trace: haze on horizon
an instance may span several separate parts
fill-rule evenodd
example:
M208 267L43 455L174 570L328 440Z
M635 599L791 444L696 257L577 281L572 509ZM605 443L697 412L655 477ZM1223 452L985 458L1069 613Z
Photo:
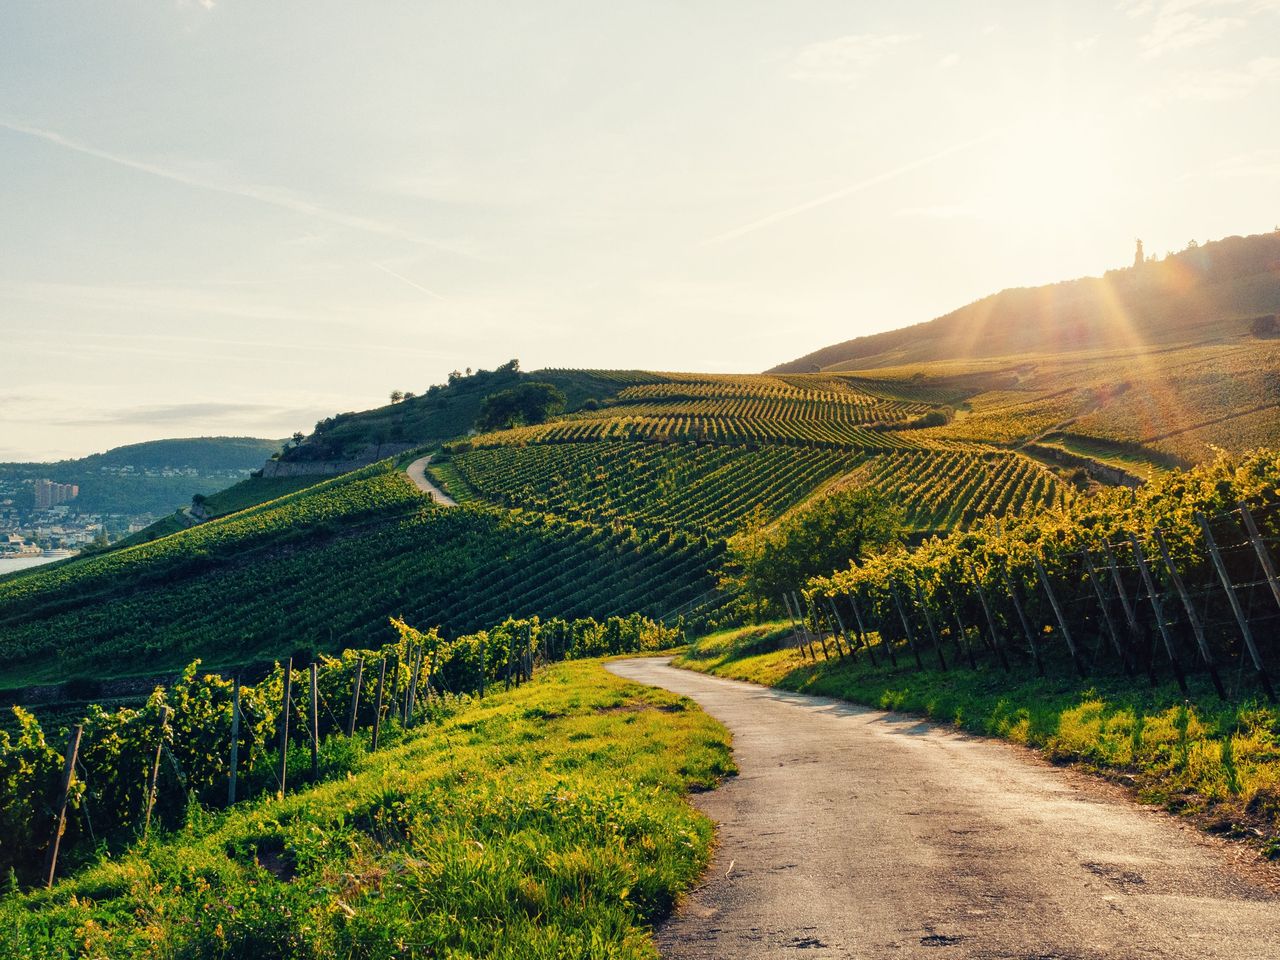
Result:
M759 370L832 342L929 319L999 289L1098 273L1129 262L1136 236L1158 255L1207 239L1272 230L1280 219L1280 133L1274 121L1280 77L1278 0L1126 0L1122 2L851 5L839 2L421 4L268 6L233 0L104 3L19 0L0 14L0 330L5 348L0 397L0 460L59 458L152 438L220 434L285 436L335 412L383 404L391 388L421 390L456 368L494 366L516 356L527 370L547 365L729 371Z

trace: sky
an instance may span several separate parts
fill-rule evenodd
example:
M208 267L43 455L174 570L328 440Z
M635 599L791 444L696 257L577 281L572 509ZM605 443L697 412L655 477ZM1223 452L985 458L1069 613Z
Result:
M151 438L208 435L286 436L332 413L381 405L393 388L419 391L456 369L493 367L517 356L523 365L755 372L833 342L930 319L1000 289L1095 274L1131 262L1136 237L1157 254L1223 236L1271 231L1280 221L1280 0L896 2L711 0L371 2L212 0L6 0L0 12L0 460L65 458Z

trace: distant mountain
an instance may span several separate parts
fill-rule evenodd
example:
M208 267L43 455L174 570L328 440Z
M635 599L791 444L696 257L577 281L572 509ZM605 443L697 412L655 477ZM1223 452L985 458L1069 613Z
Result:
M1187 249L1161 260L1109 272L1100 278L1083 278L1040 287L1008 289L930 321L829 346L774 367L769 373L864 370L938 361L968 360L1017 355L1055 355L1072 352L1251 337L1255 320L1280 313L1280 231L1276 232L1248 237L1235 236Z
M82 458L44 463L0 463L0 482L19 506L25 509L29 495L27 484L37 478L78 485L81 491L72 504L77 511L134 515L168 513L188 503L193 494L219 491L257 468L281 447L282 441L242 437L207 437L201 438L166 439L123 446Z

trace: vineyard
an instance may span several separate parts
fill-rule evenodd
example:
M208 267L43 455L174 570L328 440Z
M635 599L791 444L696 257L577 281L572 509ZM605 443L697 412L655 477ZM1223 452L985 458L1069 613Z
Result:
M853 453L827 449L765 446L753 451L733 446L606 442L492 447L456 454L450 465L471 491L496 504L597 521L620 520L643 527L670 527L701 531L712 537L729 537L749 518L771 522L833 478L878 490L901 505L912 530L943 530L968 524L982 516L995 516L1064 503L1068 493L1053 473L1024 457L1004 451Z
M532 677L535 667L555 661L669 647L678 640L678 633L635 615L605 620L510 620L476 633L445 640L437 629L423 632L397 620L398 641L376 649L348 649L338 657L320 657L306 674L293 672L291 660L274 664L256 683L200 672L197 660L169 687L157 687L143 706L108 711L92 705L83 720L57 737L68 746L60 753L32 714L15 707L17 734L0 733L0 872L14 871L22 882L52 882L60 858L78 863L101 849L127 844L155 828L174 828L187 821L193 811L224 807L243 799L346 774L360 753L377 749L434 712L451 709L459 695L482 697L500 683L508 687Z
M0 584L0 679L11 686L81 677L110 677L175 668L197 656L216 666L291 653L378 644L386 638L388 613L437 624L452 634L476 630L505 616L602 616L638 612L657 617L713 588L712 570L723 547L698 534L663 531L647 535L620 524L602 525L474 507L440 510L430 505L405 477L383 464L144 545L40 571Z
M1005 668L1024 664L1042 673L1120 671L1136 676L1170 675L1186 690L1190 676L1204 677L1223 699L1243 699L1258 691L1274 700L1273 673L1280 668L1280 580L1277 576L1280 536L1280 457L1262 451L1236 462L1224 459L1188 472L1167 474L1138 489L1115 489L1053 511L982 522L971 529L927 541L915 551L890 552L815 581L783 600L797 627L797 639L811 645L813 635L841 637L850 650L886 661L935 659L941 668L984 658Z

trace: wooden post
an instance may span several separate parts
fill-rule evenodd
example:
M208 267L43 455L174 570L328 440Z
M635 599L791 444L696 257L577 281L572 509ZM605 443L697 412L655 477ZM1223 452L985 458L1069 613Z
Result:
M375 707L375 713L370 751L377 751L379 741L387 667L387 658L384 654L380 662L378 683L376 688Z
M1220 699L1226 700L1227 696L1202 624L1183 580L1176 568L1161 529L1157 525L1154 529L1155 539L1166 569L1179 596L1191 626L1202 658L1209 673L1216 691Z
M362 681L363 663L363 657L357 657L352 696L347 726L347 738L353 737L357 720Z
M1056 618L1068 647L1073 665L1078 675L1082 678L1087 674L1080 658L1066 619L1055 595L1046 571L1039 556L1034 556L1033 560L1040 581L1045 590Z
M1118 563L1110 545L1104 538L1101 542L1129 631L1131 656L1137 669L1140 655L1137 642L1141 632L1136 615L1136 611L1130 601L1118 568ZM1145 660L1145 664L1151 685L1154 686L1158 683L1155 670L1154 658L1148 656Z
M1195 516L1202 530L1215 568L1231 606L1260 682L1269 700L1275 703L1276 697L1269 677L1258 650L1246 615L1242 608L1237 594L1229 576L1208 522L1203 514L1197 510Z
M232 806L236 803L239 735L241 717L241 682L238 673L233 679L233 696L231 730L231 741L227 805Z
M936 653L940 668L944 672L948 670L941 646L939 637L934 627L932 619L925 603L918 581L913 584L918 606L924 616L929 633Z
M795 647L800 650L802 654L803 659L806 655L804 647L790 602L785 592L781 595L784 603L792 629Z
M846 596L850 603L857 627L860 642L866 650L873 667L879 667L874 650L870 644L862 617L853 591L847 591Z
M953 589L948 589L948 599L956 629L959 631L955 638L958 647L964 652L970 669L977 670L976 663L971 644L968 639L967 632L960 615Z
M146 839L149 833L149 825L156 800L160 762L164 747L171 708L166 705L161 707L158 728L158 741L148 783L145 813L143 838Z
M1089 581L1100 608L1106 633L1111 641L1113 648L1120 659L1126 675L1132 675L1132 667L1128 656L1121 641L1093 563L1087 551L1082 549L1081 555Z
M1130 534L1131 544L1136 564L1148 594L1158 630L1173 668L1181 692L1188 693L1184 672L1179 660L1166 624L1162 605L1157 588L1152 577L1141 546L1135 535Z
M487 638L481 642L480 657L479 686L479 695L482 700L486 692L487 666Z
M840 632L843 635L845 643L849 649L850 656L856 663L857 657L856 652L856 648L839 614L834 596L828 596L828 605Z
M890 588L891 595L905 629L908 646L915 659L918 669L923 669L922 661L914 640L913 632L900 599L895 585L891 583Z
M978 596L987 622L989 627L992 644L1005 672L1010 672L1010 665L1000 639L1000 635L984 589L975 569L970 564L970 576Z
M1273 597L1280 606L1280 577L1277 573L1276 565L1261 536L1248 506L1243 502L1239 502L1238 507L1241 513L1247 533L1261 564Z
M399 669L400 663L398 654L393 654L390 659L389 671L390 675L390 684L386 699L388 705L387 714L388 723L398 714Z
M51 840L46 861L46 887L52 887L55 876L62 834L65 830L66 814L70 788L74 781L74 770L83 731L82 725L75 725L71 730L65 755L63 772L60 785L54 834Z
M812 597L808 598L811 618L812 617L819 641L824 653L824 660L829 660L829 653L823 629L818 613L818 609Z
M290 657L284 665L282 700L279 728L279 763L278 772L279 794L282 798L286 789L287 769L287 754L289 726L292 709L291 692L292 666Z
M319 745L318 726L319 721L318 704L318 665L313 661L310 665L310 737L312 768L312 780L316 782L319 778L319 758L318 749Z
M1004 578L1005 586L1014 607L1016 615L1029 646L1039 676L1045 676L1045 671L1038 644L1027 619L1017 594L1015 585L1006 573Z
M795 590L791 590L792 599L795 606L796 616L807 644L811 658L816 664L816 652L813 645L811 633L806 622L803 607Z

